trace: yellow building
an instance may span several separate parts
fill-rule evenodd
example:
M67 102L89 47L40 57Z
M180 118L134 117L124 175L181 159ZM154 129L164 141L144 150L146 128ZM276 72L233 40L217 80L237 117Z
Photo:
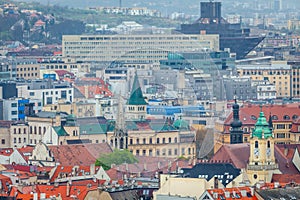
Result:
M246 169L249 181L253 184L262 181L267 183L271 182L272 176L274 173L281 174L278 165L275 160L274 151L274 144L275 142L273 134L266 119L263 112L261 111L256 123L250 139L250 155L248 164Z
M262 111L269 114L266 117L268 121L272 123L270 126L272 128L274 136L274 142L277 144L296 144L300 141L295 132L295 130L291 133L291 129L295 119L296 120L300 116L299 103L292 103L294 104L276 105L265 105L262 107ZM260 109L258 105L246 104L240 107L239 113L240 119L242 123L243 135L243 142L247 144L250 140L250 134L253 130L255 128L255 124L258 117L257 115ZM214 137L214 152L217 152L220 147L224 144L230 144L230 131L231 127L230 125L233 118L233 114L232 113L225 118L221 118L216 121ZM271 120L269 119L271 115Z
M281 98L287 97L291 97L292 93L291 94L292 89L291 84L291 75L292 69L290 65L288 65L287 61L273 61L270 65L262 64L240 65L237 66L237 70L240 77L249 77L253 80L268 80L270 83L275 85L276 91L276 97Z
M96 115L96 103L89 102L85 101L79 101L77 102L70 103L62 102L58 102L58 104L48 104L43 107L43 111L54 112L61 112L72 113L78 117L91 117Z

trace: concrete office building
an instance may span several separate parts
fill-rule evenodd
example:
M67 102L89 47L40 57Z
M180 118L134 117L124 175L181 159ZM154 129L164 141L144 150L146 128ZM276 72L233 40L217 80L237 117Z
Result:
M194 51L196 52L205 49L217 51L219 50L219 35L193 35L173 34L163 35L159 35L64 35L62 39L62 45L63 57L73 57L80 61L101 62L123 61L132 63L136 62L151 63L157 63L161 60L167 59L168 52L179 52Z
M18 82L17 89L18 87L18 97L28 98L33 99L38 99L42 100L42 104L45 105L50 104L54 104L58 102L58 100L63 100L71 102L73 101L74 92L74 88L68 82L64 82L58 81L59 82L54 82L50 80L31 80L33 81Z

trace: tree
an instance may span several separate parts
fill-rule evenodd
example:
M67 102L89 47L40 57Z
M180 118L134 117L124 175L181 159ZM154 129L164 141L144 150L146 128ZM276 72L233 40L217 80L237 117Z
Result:
M119 165L125 163L131 164L134 163L138 162L137 158L132 155L132 153L127 150L121 150L115 149L113 153L107 154L102 155L99 159L96 160L95 165L98 166L102 166L104 170L106 170L110 169L111 165L114 164Z

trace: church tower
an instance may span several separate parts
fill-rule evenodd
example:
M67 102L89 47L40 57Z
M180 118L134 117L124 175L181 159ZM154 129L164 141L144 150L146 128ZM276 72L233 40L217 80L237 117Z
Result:
M261 109L258 120L255 125L255 129L254 129L250 138L250 153L249 162L247 166L247 172L249 180L253 184L260 181L271 182L272 175L275 173L281 174L278 168L278 164L275 162L274 149L274 137L264 114Z
M242 127L242 123L239 118L239 104L238 106L237 102L235 98L235 102L232 107L233 107L233 120L231 124L230 137L230 144L234 144L243 143L243 131L241 127Z
M135 75L133 84L131 92L130 97L127 102L126 109L126 115L128 120L144 120L146 116L146 107L147 103L144 98L142 92L138 79L137 72Z

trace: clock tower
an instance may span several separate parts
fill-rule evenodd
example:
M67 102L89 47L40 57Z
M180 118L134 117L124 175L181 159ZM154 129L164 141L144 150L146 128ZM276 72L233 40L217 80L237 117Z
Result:
M278 168L278 165L275 160L274 151L274 137L271 129L270 128L269 124L266 119L261 109L257 122L256 121L255 128L252 133L250 139L250 153L249 162L247 166L247 172L249 180L253 184L259 181L270 182L273 174L274 173L282 174L281 173Z

